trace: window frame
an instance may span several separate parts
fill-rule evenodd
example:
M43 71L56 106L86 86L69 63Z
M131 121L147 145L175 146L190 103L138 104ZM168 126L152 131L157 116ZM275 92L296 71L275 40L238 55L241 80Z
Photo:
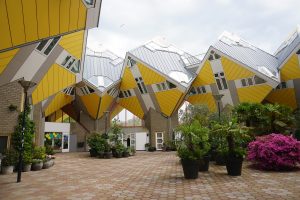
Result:
M214 77L216 81L218 89L219 90L226 90L228 89L228 85L224 72L221 71L221 72L214 73Z

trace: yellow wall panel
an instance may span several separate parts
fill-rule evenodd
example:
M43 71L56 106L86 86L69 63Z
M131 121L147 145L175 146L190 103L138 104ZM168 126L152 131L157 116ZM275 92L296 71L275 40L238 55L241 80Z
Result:
M224 71L225 75L227 80L233 80L245 78L250 77L255 75L254 73L242 66L238 64L237 64L229 59L225 57L221 57L221 61Z
M121 112L124 108L118 104L117 104L112 111L110 115L110 119L112 119Z
M210 64L209 61L205 61L205 62L199 73L194 81L192 85L195 87L205 85L209 85L213 83L215 83L214 75Z
M3 49L11 47L12 45L10 32L8 18L7 19L6 1L4 0L0 0L0 25L1 29L0 34L0 50Z
M144 114L141 106L138 99L136 99L138 98L134 96L132 97L126 98L122 98L119 100L119 104L124 108L126 109L141 119L143 119Z
M0 54L0 74L4 71L6 67L13 58L15 55L19 50L20 49L15 49L1 53Z
M78 14L79 12L78 21L78 29L82 29L85 28L86 21L87 9L82 1L80 1L79 9Z
M77 29L78 23L78 15L79 15L78 13L80 0L73 0L71 1L70 10L70 17L69 30L72 31Z
M60 32L60 26L59 28L60 20L60 0L52 0L50 1L49 2L49 21L50 31L50 35L58 35Z
M170 116L177 105L179 101L183 94L182 92L177 89L171 89L171 90L156 92L155 94L156 98L161 110L161 112L168 116Z
M208 93L204 94L195 95L188 97L187 101L194 105L200 104L207 105L209 109L211 112L215 112L216 110L216 104L214 99L212 95L212 93Z
M8 0L10 1L6 1L10 28L13 46L18 45L25 43L25 35L23 19L22 2L22 0L13 0L15 1Z
M60 47L61 46L72 55L78 59L81 59L81 57L83 46L84 36L84 32L83 30L74 33L63 36L59 42Z
M33 104L35 104L41 101L46 99L56 93L76 83L76 76L71 72L66 69L65 69L57 64L53 64L43 78L39 83L35 89L32 94L32 98Z
M272 87L268 85L264 84L260 84L262 85L257 85L248 87L238 88L237 91L239 98L240 102L254 102L258 103L262 102L272 89Z
M34 0L22 0L23 6L24 19L25 29L26 42L28 42L33 41L38 39L37 19L36 10L36 1Z
M124 72L122 79L121 86L120 85L120 90L125 90L132 89L136 87L137 87L136 81L135 80L132 74L132 73L128 67L125 67Z
M91 94L85 95L80 97L86 108L89 114L92 118L96 119L98 111L98 107L100 99L100 98L97 94L93 93Z
M68 32L69 30L70 13L70 0L61 0L60 9L60 32Z
M38 34L40 39L44 38L49 37L49 21L48 4L48 0L38 0L37 2L36 0L37 6L37 12L38 30Z
M166 78L165 78L161 75L148 67L147 67L140 63L137 63L137 65L141 74L145 84L148 85L164 82L166 81Z
M286 105L292 108L292 109L296 109L297 108L297 104L296 99L295 92L293 88L285 88L287 89L273 90L266 98L266 100L272 103L276 103Z
M109 108L114 99L113 98L113 97L107 94L103 96L101 100L100 108L99 109L98 118L101 118L103 115L106 110L107 112Z
M64 106L72 102L73 98L72 96L64 94L65 93L59 92L54 98L48 106L45 111L45 115L46 117L55 112L59 110Z
M296 79L300 78L300 66L297 54L294 54L280 70L281 76L282 81L284 81Z

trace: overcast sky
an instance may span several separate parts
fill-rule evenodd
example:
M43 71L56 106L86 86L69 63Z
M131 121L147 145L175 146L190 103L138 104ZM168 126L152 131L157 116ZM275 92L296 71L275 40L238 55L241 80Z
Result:
M183 50L194 55L205 53L209 46L214 43L220 34L226 30L239 35L254 45L259 47L268 52L273 53L284 39L293 31L300 22L300 0L197 0L103 0L99 27L89 31L88 46L98 51L108 49L114 52L119 56L124 57L126 52L143 44L157 36L161 36L174 45Z

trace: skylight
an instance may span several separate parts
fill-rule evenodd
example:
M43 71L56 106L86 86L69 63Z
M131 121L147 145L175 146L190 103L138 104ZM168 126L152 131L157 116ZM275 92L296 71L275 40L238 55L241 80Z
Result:
M219 38L219 40L230 46L239 46L247 48L249 48L255 51L256 49L256 47L252 45L238 36L238 35L224 31L226 32L223 32Z
M91 77L87 80L91 83L97 87L101 87L106 88L112 84L113 82L112 80L107 77L103 76L99 76L95 75Z
M265 74L267 76L274 78L278 78L278 74L276 72L272 71L266 67L264 66L257 66L257 70L263 74Z
M282 43L275 53L275 55L282 51L284 49L292 43L300 32L300 27L297 27L297 29L289 35L287 39Z
M189 83L189 82L191 79L191 77L190 77L186 74L182 72L178 71L171 71L169 74L170 77L179 82L184 83Z

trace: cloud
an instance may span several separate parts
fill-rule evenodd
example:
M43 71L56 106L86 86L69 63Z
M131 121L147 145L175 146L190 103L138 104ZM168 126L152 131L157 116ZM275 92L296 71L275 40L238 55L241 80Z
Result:
M100 19L100 23L99 27L89 31L88 46L98 49L103 49L103 46L123 57L126 52L139 46L157 36L162 36L175 45L183 50L195 55L206 51L211 44L215 42L219 35L225 30L236 33L253 44L271 53L273 53L285 38L296 26L300 21L299 9L300 7L300 1L294 0L278 1L280 0L247 0L243 1L223 0L128 0L110 0L103 2Z

